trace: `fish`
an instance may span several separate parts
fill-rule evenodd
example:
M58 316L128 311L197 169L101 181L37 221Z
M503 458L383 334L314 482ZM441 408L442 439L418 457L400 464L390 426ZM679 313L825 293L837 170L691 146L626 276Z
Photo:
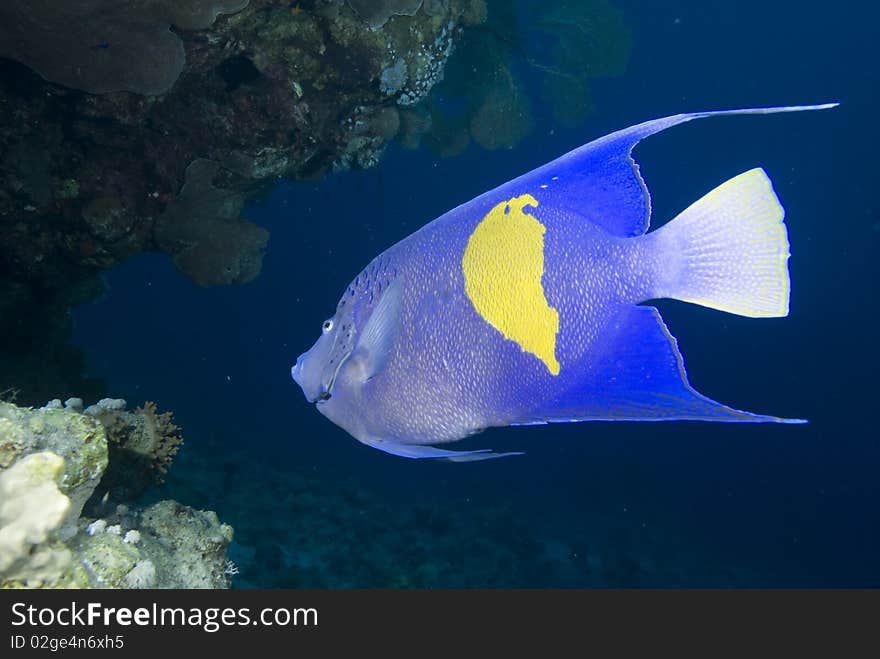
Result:
M450 450L445 445L494 427L589 421L682 421L805 423L801 420L740 411L704 396L690 385L679 346L651 300L669 298L756 319L788 316L790 292L788 237L783 208L765 170L756 166L713 189L662 226L649 231L652 199L631 152L642 139L671 127L699 118L826 109L838 103L811 105L721 110L679 114L646 122L601 137L446 212L378 255L349 284L313 346L297 358L290 375L318 411L363 444L400 457L466 462L517 455L522 451Z

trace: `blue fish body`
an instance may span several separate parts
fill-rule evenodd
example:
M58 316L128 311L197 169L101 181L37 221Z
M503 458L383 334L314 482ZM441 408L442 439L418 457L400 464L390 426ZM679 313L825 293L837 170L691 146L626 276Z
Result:
M598 139L447 212L379 255L350 284L314 346L298 358L291 374L320 412L360 441L398 456L469 461L512 454L487 451L453 451L436 446L466 437L488 427L593 420L695 420L749 422L800 422L731 409L698 393L689 385L679 349L655 307L641 304L654 298L674 298L750 317L779 317L789 313L788 243L783 210L763 169L750 170L719 186L658 230L648 233L651 199L630 152L643 137L692 119L724 114L757 114L834 107L830 104L682 114L641 124Z

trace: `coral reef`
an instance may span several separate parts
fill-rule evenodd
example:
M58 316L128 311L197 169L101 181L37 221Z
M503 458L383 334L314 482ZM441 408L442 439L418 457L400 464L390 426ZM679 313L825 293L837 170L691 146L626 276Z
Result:
M18 60L36 71L47 80L92 93L127 91L143 94L162 94L168 92L183 70L185 59L183 43L170 27L197 31L209 27L220 13L234 13L247 5L248 0L215 0L209 3L198 0L158 0L124 3L102 0L70 0L60 3L49 0L5 0L0 7L0 55Z
M233 537L232 527L220 523L214 512L193 509L172 501L161 501L139 511L120 504L97 519L83 515L83 507L94 491L108 465L107 440L103 424L92 414L81 412L82 400L69 398L66 407L54 402L45 408L36 410L0 402L0 587L165 588L221 588L230 586L230 573L226 550ZM110 401L96 407L102 413L119 412L119 405Z
M70 500L69 510L57 527L61 536L71 536L84 505L98 484L101 476L107 466L107 455L106 436L102 425L90 416L63 409L50 409L33 411L0 401L0 468L8 469L19 459L32 453L47 452L63 459L63 469L58 478L63 494Z
M233 538L232 526L220 523L216 514L211 511L198 511L170 500L164 500L152 505L140 514L140 546L146 556L151 556L156 572L157 582L168 588L209 588L228 587L231 572L225 550ZM187 520L185 525L180 524L181 519Z
M589 80L624 70L630 41L620 14L605 1L535 3L530 9L504 0L315 0L293 3L283 0L159 0L120 3L109 0L37 1L9 0L0 6L0 56L0 105L0 334L10 339L0 346L0 387L17 386L28 403L46 399L51 391L76 391L98 397L103 384L81 376L81 356L69 342L69 309L102 294L101 272L144 250L164 251L181 271L202 286L246 283L258 275L269 234L240 216L242 208L280 177L312 179L336 170L373 167L394 138L410 147L427 146L448 157L473 143L489 149L511 148L533 129L531 90L523 83L522 68L540 72L544 97L561 123L579 122L590 108Z
M33 579L41 582L57 580L70 562L70 552L59 543L47 542L54 531L59 528L71 505L70 499L61 492L56 483L65 466L64 460L50 450L27 455L0 474L0 573L10 580L24 581Z
M13 339L0 348L0 387L19 386L24 399L34 403L59 390L99 393L100 384L76 377L80 356L67 344L69 308L101 294L97 274L145 250L162 250L196 283L206 286L246 282L258 274L268 233L237 216L243 206L280 177L317 178L334 169L374 166L399 127L398 106L420 103L438 81L463 27L479 17L483 0L453 0L425 3L381 3L384 22L361 17L366 4L329 0L295 3L279 0L155 0L121 4L110 0L77 0L60 5L46 0L9 0L0 7L0 56L0 93L0 333ZM21 382L24 373L40 374L30 382Z
M241 193L214 187L213 180L220 167L218 163L198 158L186 168L184 184L176 198L170 201L165 210L157 219L154 228L154 236L157 246L171 256L175 265L198 285L207 286L246 282L255 278L261 270L263 253L270 234L264 229L238 217L245 199Z
M413 16L422 5L422 0L347 0L349 5L374 31L382 28L392 16Z
M170 412L158 414L155 403L148 401L131 412L121 409L100 408L92 413L104 427L108 438L109 465L101 481L98 494L102 496L107 493L116 500L130 500L135 498L154 482L161 483L183 442Z

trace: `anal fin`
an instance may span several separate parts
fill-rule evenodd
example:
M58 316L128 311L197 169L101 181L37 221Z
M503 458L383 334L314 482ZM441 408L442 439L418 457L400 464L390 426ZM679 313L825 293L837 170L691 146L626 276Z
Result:
M755 414L726 406L700 394L689 384L683 361L675 339L667 329L657 309L650 306L629 306L623 308L608 329L603 353L596 362L586 365L584 378L580 384L512 425L531 425L555 422L573 422L590 420L623 421L699 420L706 421L804 423L802 419L790 419Z

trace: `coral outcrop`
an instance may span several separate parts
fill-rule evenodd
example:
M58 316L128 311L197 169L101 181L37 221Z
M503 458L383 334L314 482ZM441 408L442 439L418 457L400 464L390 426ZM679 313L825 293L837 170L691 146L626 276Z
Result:
M62 459L63 467L58 476L58 484L65 497L69 498L69 509L56 528L62 538L71 536L75 531L77 521L84 505L98 484L108 462L106 436L102 425L90 416L63 409L50 409L34 411L7 403L0 402L0 468L9 469L21 458L34 453L45 452Z
M183 442L170 412L158 413L154 402L149 401L132 411L100 408L92 413L105 428L108 440L109 466L103 476L99 489L99 494L109 493L115 500L127 500L134 499L153 483L161 483Z
M377 30L382 28L392 16L412 16L422 7L422 0L346 0L355 11L372 29Z
M98 518L83 516L83 505L92 495L108 465L106 430L94 414L81 412L81 401L71 398L65 408L58 403L36 410L0 402L0 587L156 588L228 588L232 571L225 552L233 537L232 527L219 522L214 512L196 510L172 501L161 501L140 511L120 504ZM106 404L97 408L107 414L114 406Z
M7 579L17 581L37 580L41 583L58 580L70 563L71 553L59 542L52 542L55 531L59 529L71 506L70 499L61 492L56 484L65 467L64 459L48 450L27 455L0 474L0 573Z
M0 4L0 335L13 337L0 350L0 389L17 385L28 402L43 401L50 390L97 392L99 384L75 378L80 357L66 345L68 308L101 294L97 274L145 250L164 251L179 269L201 286L245 283L259 274L268 233L239 216L243 205L281 177L316 178L336 169L374 166L400 126L397 108L422 102L441 77L447 60L482 0L406 3L411 9L383 3L381 28L371 14L367 19L345 0L316 0L293 3L283 0L144 0L122 3L111 0L11 0ZM32 382L20 382L23 373L39 373Z
M114 0L8 0L0 4L0 335L11 337L0 349L0 389L16 385L30 403L58 390L99 393L100 383L87 381L80 374L81 357L68 344L67 310L102 293L99 273L145 250L163 251L183 273L202 286L246 283L259 275L268 232L240 217L241 209L280 177L315 179L335 170L374 167L392 139L411 147L426 146L447 157L475 144L490 149L513 148L533 127L531 90L523 81L523 68L541 75L543 96L562 123L580 122L591 107L588 84L595 77L623 71L630 41L620 14L606 0L534 2L528 7L502 0L139 0L121 3ZM31 382L20 382L21 374L36 374Z
M53 0L5 0L0 6L0 55L20 61L49 81L92 93L124 91L156 95L168 92L183 70L186 58L182 40L170 28L197 30L208 28L220 13L234 13L246 6L249 0L155 0L121 3L110 0L66 0L60 3Z
M266 230L239 217L244 201L243 193L214 187L213 180L220 167L218 163L198 158L186 168L184 186L157 219L154 228L154 237L157 245L171 256L175 265L198 285L207 286L246 282L255 278L261 270L263 253L270 235Z
M170 588L210 588L227 587L235 568L227 560L226 550L233 537L232 529L229 525L221 524L213 511L199 511L166 499L149 507L140 514L140 545L145 555L150 556L156 569L156 582ZM182 525L179 519L186 519L186 524Z

